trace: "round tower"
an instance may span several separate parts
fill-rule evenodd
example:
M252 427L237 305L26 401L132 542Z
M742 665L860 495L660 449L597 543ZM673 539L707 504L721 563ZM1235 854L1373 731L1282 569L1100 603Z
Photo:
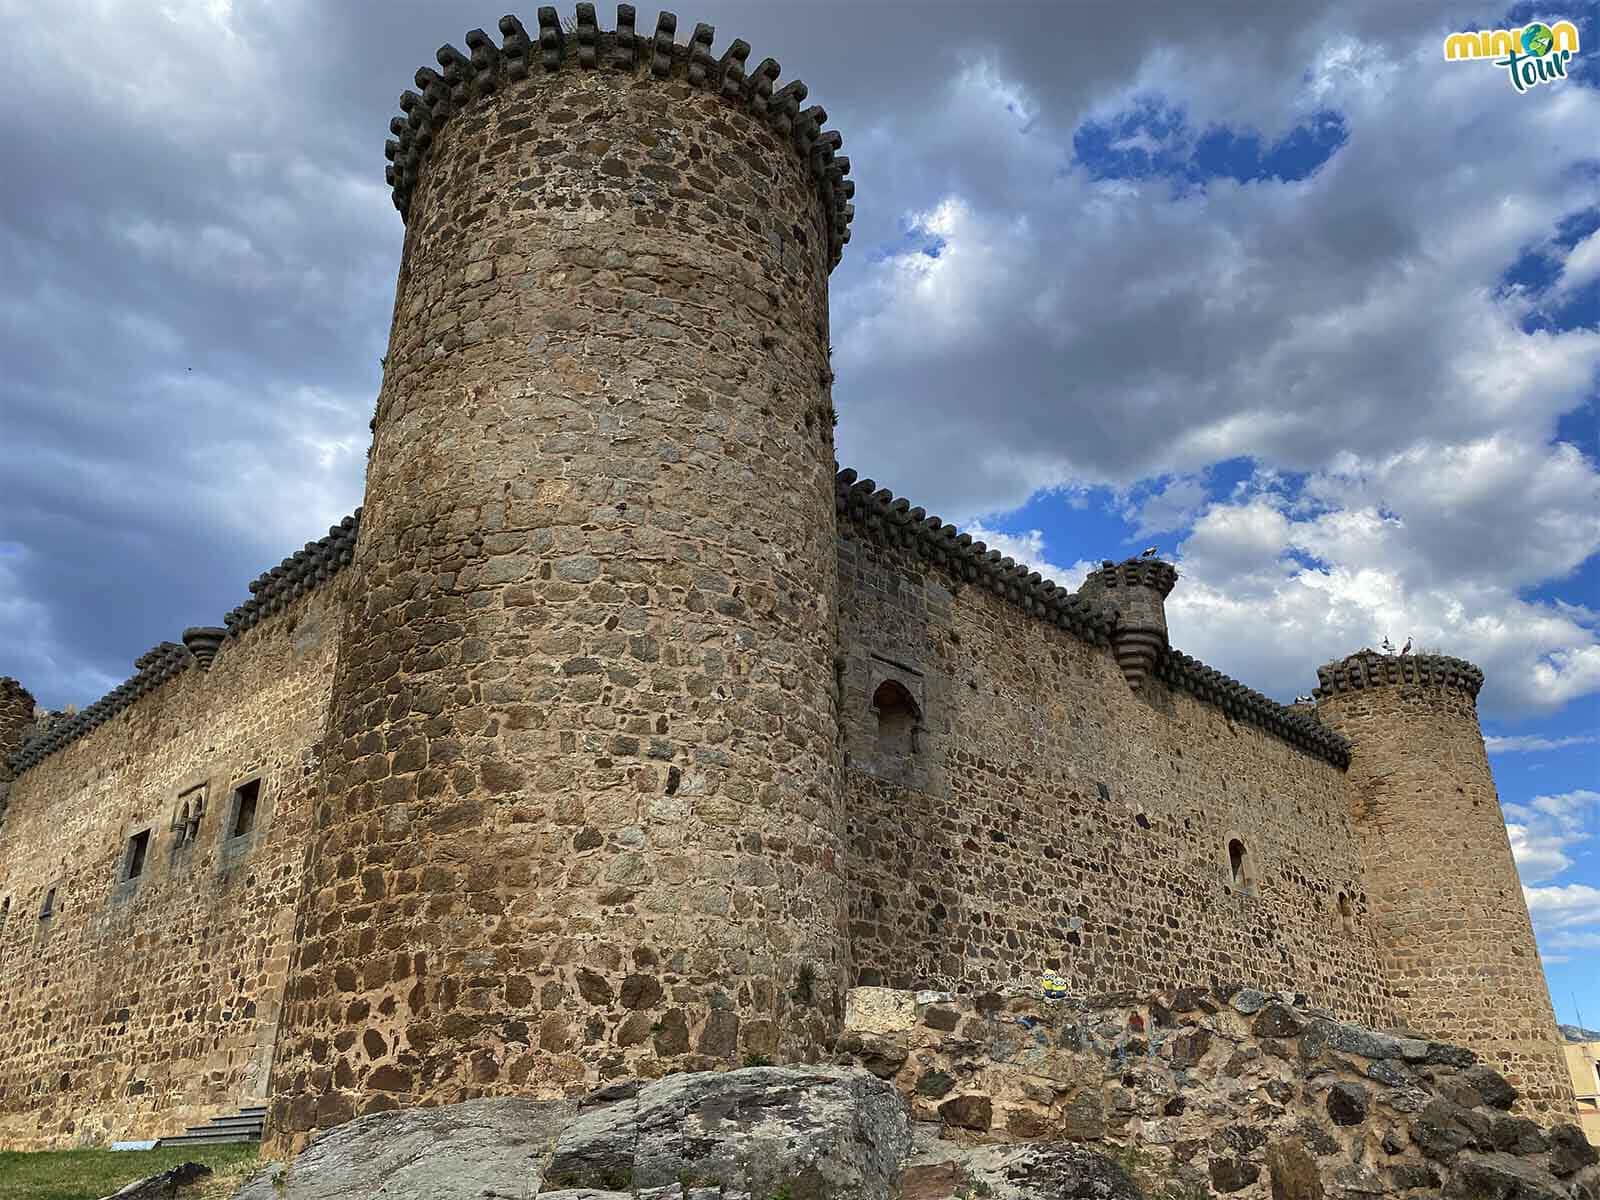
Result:
M1353 743L1348 774L1362 844L1372 924L1398 1013L1405 1023L1431 1036L1471 1047L1519 1088L1526 1108L1534 1114L1571 1120L1574 1102L1553 1012L1474 705L1484 677L1478 668L1458 658L1434 655L1385 655L1367 650L1319 669L1318 719Z
M392 126L390 179L406 233L347 612L273 1086L269 1136L281 1151L362 1112L496 1094L561 1095L616 1076L819 1057L841 1017L848 952L833 655L836 570L827 288L853 213L839 137L770 58L747 72L742 40L714 55L709 25L678 46L670 12L645 33L621 4L616 31L598 30L593 5L578 4L575 22L540 8L536 29L504 17L501 45L479 29L418 73Z
M1170 564L1150 557L1129 559L1118 564L1107 559L1087 577L1077 594L1102 605L1115 607L1118 615L1112 641L1114 653L1131 689L1138 690L1160 654L1168 648L1168 633L1164 610L1165 600L1175 586L1178 571Z
M30 693L14 678L0 676L0 780L8 778L9 759L20 750L28 731L34 723L35 699Z

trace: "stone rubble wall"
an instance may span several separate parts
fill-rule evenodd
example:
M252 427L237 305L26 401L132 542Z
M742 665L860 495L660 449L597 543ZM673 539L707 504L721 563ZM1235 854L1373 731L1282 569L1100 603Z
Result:
M840 721L846 760L851 938L857 983L967 990L991 988L1057 970L1078 990L1153 989L1195 979L1249 978L1298 990L1347 1017L1380 1023L1392 1018L1369 922L1364 871L1343 772L1335 765L1154 677L1133 693L1109 648L1037 619L987 586L966 585L929 558L858 535L859 525L840 523ZM887 679L902 685L918 705L920 726L909 752L881 744L872 698ZM1227 843L1236 836L1248 844L1251 878L1242 888L1231 884Z
M264 1103L294 925L309 814L306 798L321 739L337 638L332 587L301 598L224 646L207 671L191 664L25 770L13 784L0 840L0 1140L0 1149L44 1149L168 1135L250 1103ZM231 837L232 786L259 774L261 787L254 827L246 836ZM204 784L206 809L190 839L174 828L180 796ZM129 838L149 830L143 874L126 881ZM40 915L49 888L57 890L51 916Z
M1514 1088L1468 1050L1436 1041L1340 1022L1296 996L1233 985L1144 995L1131 992L1055 1000L1018 992L970 996L861 987L849 992L837 1059L891 1081L907 1099L914 1120L938 1124L943 1138L955 1143L1077 1142L1134 1165L1149 1194L1232 1195L1242 1200L1327 1200L1366 1196L1573 1200L1600 1198L1600 1156L1573 1124L1545 1128L1527 1114Z

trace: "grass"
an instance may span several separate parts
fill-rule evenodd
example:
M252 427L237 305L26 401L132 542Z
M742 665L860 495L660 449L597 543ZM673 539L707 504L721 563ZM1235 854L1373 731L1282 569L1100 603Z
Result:
M30 1153L0 1152L0 1200L99 1200L133 1181L162 1172L189 1160L211 1166L214 1174L181 1193L188 1200L227 1200L260 1166L259 1147L253 1144L117 1152L91 1149Z

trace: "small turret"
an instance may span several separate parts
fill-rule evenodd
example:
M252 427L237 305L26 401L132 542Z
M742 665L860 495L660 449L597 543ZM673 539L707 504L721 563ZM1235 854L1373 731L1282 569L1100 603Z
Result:
M1161 652L1168 648L1168 633L1163 604L1175 585L1178 573L1172 565L1153 557L1139 557L1117 563L1107 560L1087 577L1078 594L1084 598L1117 610L1118 618L1112 641L1118 663L1132 689L1138 690Z
M11 778L9 761L20 749L34 721L35 699L18 681L9 677L0 677L0 781Z
M216 627L193 627L183 630L182 641L203 671L209 669L227 636L227 629Z

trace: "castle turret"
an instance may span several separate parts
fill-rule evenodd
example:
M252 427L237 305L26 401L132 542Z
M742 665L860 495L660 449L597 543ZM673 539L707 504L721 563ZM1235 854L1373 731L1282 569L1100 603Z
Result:
M1317 717L1352 742L1349 776L1365 863L1369 911L1398 1014L1405 1023L1431 1036L1471 1047L1522 1090L1525 1106L1536 1115L1571 1119L1574 1104L1547 988L1474 706L1484 676L1478 668L1460 659L1436 655L1394 656L1365 651L1319 669Z
M839 137L770 59L749 70L742 40L714 55L710 25L675 46L675 17L663 12L652 36L620 4L616 32L598 30L590 3L569 29L547 8L533 30L505 17L500 45L479 29L420 71L392 126L390 181L407 229L363 508L273 1088L269 1135L280 1151L362 1112L494 1094L562 1095L619 1075L819 1057L839 1021L848 966L833 644L836 575L827 287L852 215Z
M34 723L35 699L16 679L0 676L0 781L9 778L9 760L21 747L28 731Z
M1112 640L1117 661L1132 689L1139 689L1161 652L1168 648L1168 633L1163 604L1177 582L1177 571L1172 565L1155 558L1132 558L1120 563L1107 560L1087 577L1078 594L1101 605L1118 609L1118 618Z
M0 676L0 817L4 816L14 775L10 760L20 749L34 721L35 699L16 679Z

